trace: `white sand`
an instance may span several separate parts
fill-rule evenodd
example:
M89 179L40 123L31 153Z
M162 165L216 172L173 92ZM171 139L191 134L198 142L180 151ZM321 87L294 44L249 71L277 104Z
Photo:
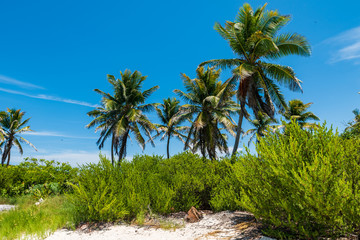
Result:
M10 210L16 207L13 205L0 204L0 211L5 211Z
M117 240L121 239L128 240L147 240L188 239L261 239L261 235L255 226L257 226L251 214L244 212L233 212L227 211L214 214L205 215L201 221L196 223L184 223L184 226L175 230L167 230L146 226L142 227L129 225L117 225L101 230L96 230L86 233L80 230L73 231L65 230L65 229L57 231L45 240L58 240L62 239L81 240Z

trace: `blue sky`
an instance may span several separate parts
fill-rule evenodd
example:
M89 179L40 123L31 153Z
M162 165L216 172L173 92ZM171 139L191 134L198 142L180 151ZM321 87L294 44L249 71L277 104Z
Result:
M227 44L213 28L215 22L223 23L227 20L232 21L243 1L224 0L220 1L101 1L66 1L3 1L0 6L0 109L4 110L8 107L21 108L31 119L29 123L35 132L25 136L38 148L37 152L28 147L24 148L24 157L31 156L70 162L74 164L92 161L97 161L99 152L95 143L98 135L84 126L92 120L85 114L100 102L100 96L92 90L96 88L110 92L110 87L106 79L106 73L119 77L119 72L126 69L137 70L148 77L144 85L146 89L158 84L161 88L154 93L148 102L161 102L163 98L175 96L173 89L182 89L181 72L194 78L197 65L206 60L220 58L230 58L234 56ZM282 0L268 1L268 9L278 9L280 13L292 16L292 21L284 28L284 32L297 32L307 37L311 44L313 52L311 58L289 57L283 59L279 62L293 67L298 76L303 82L304 94L293 93L282 88L287 100L299 98L305 102L313 102L311 110L323 120L342 130L345 122L352 119L352 110L360 105L360 16L358 12L360 4L357 0L344 1L340 5L338 1ZM145 153L165 155L166 142L157 142L157 147L146 146ZM143 152L133 139L128 146L128 156ZM182 150L182 145L174 140L170 150L172 154ZM12 162L18 163L22 158L14 148ZM267 1L249 1L254 8L263 4ZM108 154L109 146L105 146L103 153ZM233 139L229 139L229 146L233 146ZM154 112L149 118L156 120ZM245 130L250 125L244 124Z

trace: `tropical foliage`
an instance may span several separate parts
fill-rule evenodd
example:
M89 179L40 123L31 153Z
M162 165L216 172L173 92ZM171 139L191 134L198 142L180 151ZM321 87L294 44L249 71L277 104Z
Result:
M184 143L186 137L183 133L190 127L184 126L179 126L186 121L186 117L177 117L177 114L179 114L180 106L180 101L176 100L176 98L168 98L163 100L163 104L161 104L156 108L157 114L162 124L155 124L159 132L154 138L159 137L162 133L161 140L167 139L167 159L170 155L170 139L173 135Z
M284 56L293 55L309 56L311 51L306 38L296 33L278 33L290 20L290 16L286 15L282 15L277 11L265 11L266 4L262 7L255 10L246 2L238 13L234 22L227 21L224 27L218 23L215 24L215 30L225 39L236 56L234 59L219 59L206 61L200 64L200 66L206 65L224 68L231 68L234 76L239 80L239 85L237 95L241 105L237 130L237 134L233 152L235 154L238 147L242 124L243 117L249 115L246 109L246 105L252 110L257 118L257 112L262 111L273 119L276 105L281 110L286 110L286 103L279 89L278 84L288 87L291 91L302 91L301 82L296 76L292 68L287 66L267 62L267 60L276 60Z
M247 130L243 135L243 137L250 135L250 137L248 145L250 145L250 144L255 137L256 137L256 142L260 141L259 140L259 138L266 136L269 132L270 129L275 130L276 128L275 126L271 126L270 124L278 122L277 121L271 118L264 113L260 112L257 115L257 119L251 120L249 121L250 123L254 128Z
M141 88L147 76L142 76L140 72L136 71L125 70L124 72L120 72L121 79L117 79L112 75L108 75L108 82L112 85L113 91L113 95L104 92L98 89L94 90L102 96L102 106L98 107L94 110L88 112L88 115L95 118L87 126L88 128L96 126L96 131L100 131L100 137L97 143L100 149L104 146L105 141L110 137L112 138L111 147L112 162L114 165L114 150L118 157L118 163L126 156L126 151L127 141L131 133L132 133L143 150L145 147L146 141L143 136L142 132L148 137L150 142L154 145L151 133L157 128L148 118L145 113L155 108L155 104L144 104L146 100L153 92L159 88L157 85L143 92Z
M355 138L359 137L360 135L360 113L359 109L355 109L352 111L355 116L355 118L351 121L347 123L347 126L341 136L346 139Z
M360 169L360 140L342 140L336 132L325 127L325 124L311 130L305 130L293 120L291 124L285 126L286 135L279 131L269 134L260 140L256 147L257 154L250 154L249 150L244 156L238 158L235 168L235 173L240 182L241 190L241 206L251 212L267 226L266 233L271 235L278 239L319 239L327 236L333 239L360 230L360 177L358 173Z
M30 118L23 120L23 117L25 113L20 111L22 110L10 109L8 107L7 111L0 112L0 129L2 142L0 143L0 147L3 147L2 157L1 159L1 163L3 166L7 160L7 167L10 163L11 150L12 146L16 146L22 156L23 150L21 143L25 143L36 149L34 145L20 135L25 132L32 131L29 126L26 126Z
M200 151L204 158L207 156L211 159L216 159L217 152L224 153L228 153L227 136L221 130L220 126L232 135L236 127L231 115L239 110L238 106L232 99L235 93L236 78L231 78L223 83L219 80L220 70L216 71L212 68L206 70L202 67L197 69L197 78L191 79L184 74L182 76L184 85L187 93L177 89L173 91L184 99L188 104L183 105L177 118L187 118L194 119L191 125L185 144L185 149L191 148L193 152Z
M299 124L302 128L310 128L315 126L316 125L312 123L308 123L309 120L313 120L317 121L320 120L315 114L306 110L313 104L311 103L304 104L301 100L295 99L290 101L289 100L288 108L285 110L280 112L281 114L288 122L289 123L293 120Z

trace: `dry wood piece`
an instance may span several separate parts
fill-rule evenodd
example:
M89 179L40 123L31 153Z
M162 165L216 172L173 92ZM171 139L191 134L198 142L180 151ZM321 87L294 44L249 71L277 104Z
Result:
M198 211L197 210L195 207L191 207L191 208L188 212L186 217L185 218L186 221L192 223L200 221L203 217L203 215Z

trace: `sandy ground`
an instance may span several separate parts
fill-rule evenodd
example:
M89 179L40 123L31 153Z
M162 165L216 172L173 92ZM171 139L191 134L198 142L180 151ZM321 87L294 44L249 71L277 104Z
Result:
M9 210L15 208L15 206L13 205L0 204L0 211L4 211Z
M99 226L93 229L85 224L75 231L71 231L64 229L57 231L45 240L58 240L62 239L79 240L121 240L119 239L130 240L157 240L178 239L182 240L189 239L194 239L198 240L205 239L247 239L245 240L256 239L266 240L271 239L262 236L259 229L260 225L256 223L254 217L250 214L246 212L234 212L226 211L213 214L204 214L204 218L200 221L195 223L187 223L183 220L184 215L173 216L161 219L149 220L144 226L126 225L125 224L110 226ZM179 227L175 229L165 230L159 227L159 223L162 223L162 226L167 226L166 224L175 224Z

